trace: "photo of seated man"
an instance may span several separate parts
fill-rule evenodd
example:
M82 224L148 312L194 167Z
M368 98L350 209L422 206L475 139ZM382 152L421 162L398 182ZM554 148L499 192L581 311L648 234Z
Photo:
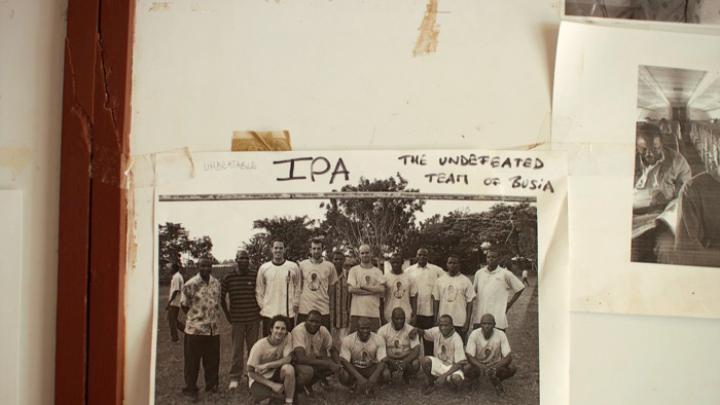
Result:
M287 331L289 323L283 315L277 315L270 319L270 335L257 341L249 353L247 366L250 395L254 404L258 404L268 398L285 399L285 404L292 404L295 396L296 382L295 370L292 364L292 340Z
M379 329L377 334L385 340L387 357L384 360L387 366L383 376L384 380L389 381L392 379L394 373L401 375L407 385L412 377L416 375L420 368L419 361L421 348L417 333L413 333L413 327L406 323L406 314L404 308L396 307L392 312L390 319L392 320Z
M372 395L380 382L386 366L384 360L386 356L386 345L384 339L371 331L372 320L361 316L358 320L358 330L343 338L340 354L340 361L344 368L339 375L340 383L351 388L356 394Z
M630 259L634 262L666 262L668 255L674 244L674 230L663 218L674 216L677 209L677 198L681 188L691 177L691 169L686 159L675 148L666 146L659 127L649 123L642 123L637 126L636 139L636 153L634 183L633 222L633 235Z
M718 170L720 155L720 126L708 111L707 100L717 98L720 80L714 72L656 66L639 66L637 112L640 119L636 124L631 255L631 261L635 262L720 267L720 192Z
M291 334L292 338L294 365L296 372L298 388L304 388L308 393L312 392L312 387L316 382L320 381L333 374L338 374L342 368L337 351L333 345L332 335L322 323L322 314L316 310L310 310L305 321L294 328Z
M455 388L459 387L465 379L463 368L467 363L467 359L465 353L461 336L457 333L453 325L453 318L449 315L441 315L438 321L438 326L425 330L419 329L415 329L426 340L434 342L433 356L426 356L421 359L421 367L426 377L426 384L422 391L426 395L430 394L439 386L449 383Z
M505 391L502 382L516 374L517 370L512 364L511 348L506 335L503 331L496 329L494 316L490 314L485 314L481 317L480 328L473 331L469 336L466 351L468 362L463 368L465 375L468 379L487 377L494 387L498 395L503 395Z

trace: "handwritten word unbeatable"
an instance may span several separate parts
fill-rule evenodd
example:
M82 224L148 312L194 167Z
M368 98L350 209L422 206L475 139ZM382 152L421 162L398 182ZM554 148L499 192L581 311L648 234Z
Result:
M216 160L216 161L203 162L203 169L206 171L212 171L235 170L256 170L256 165L254 161L226 160Z
M289 164L288 168L289 172L287 177L279 177L275 179L278 181L303 180L308 176L296 174L296 163L300 173L309 174L311 182L316 182L316 177L327 174L331 170L332 166L330 162L327 158L321 156L319 157L303 157L277 161L273 161L273 165ZM329 184L333 184L337 175L343 175L345 181L349 181L349 173L341 157L336 162L330 174ZM309 164L301 162L310 162Z
M440 166L488 166L492 168L519 168L540 169L544 167L544 163L541 158L521 157L509 157L471 154L462 154L464 155L445 156L439 157L438 162ZM427 166L427 157L423 154L418 155L402 155L397 158L402 161L404 165L414 165Z

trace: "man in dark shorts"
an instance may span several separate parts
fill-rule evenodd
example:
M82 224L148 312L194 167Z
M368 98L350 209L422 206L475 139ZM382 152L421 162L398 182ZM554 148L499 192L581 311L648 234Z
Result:
M292 404L295 396L295 387L296 383L295 370L291 363L292 359L292 342L287 330L289 322L283 315L277 315L270 319L270 335L257 341L250 351L247 367L250 392L253 403L257 404L268 398L285 398L285 404Z

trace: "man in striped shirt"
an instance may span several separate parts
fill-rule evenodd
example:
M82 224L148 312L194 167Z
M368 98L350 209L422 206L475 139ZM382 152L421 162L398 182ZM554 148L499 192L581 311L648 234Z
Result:
M348 334L350 314L350 296L347 283L348 269L346 269L346 259L344 253L337 249L333 254L332 260L337 276L337 281L330 289L330 304L331 332L335 348L339 350L342 339Z
M233 346L232 365L230 371L230 379L229 390L237 389L243 373L243 363L245 347L249 351L257 340L259 331L259 308L255 296L256 280L257 272L249 270L250 261L248 252L244 250L239 250L236 255L236 261L237 267L223 279L221 293L221 307L227 320L232 325L232 342ZM227 303L228 296L230 303L229 309Z

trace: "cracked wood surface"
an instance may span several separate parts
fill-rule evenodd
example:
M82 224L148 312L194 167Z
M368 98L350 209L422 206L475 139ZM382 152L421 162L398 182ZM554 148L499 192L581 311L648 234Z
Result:
M124 174L128 160L132 31L135 5L132 1L117 2L106 0L85 1L69 0L64 70L59 249L55 399L57 404L122 404L124 346L123 291L127 222L127 199Z

